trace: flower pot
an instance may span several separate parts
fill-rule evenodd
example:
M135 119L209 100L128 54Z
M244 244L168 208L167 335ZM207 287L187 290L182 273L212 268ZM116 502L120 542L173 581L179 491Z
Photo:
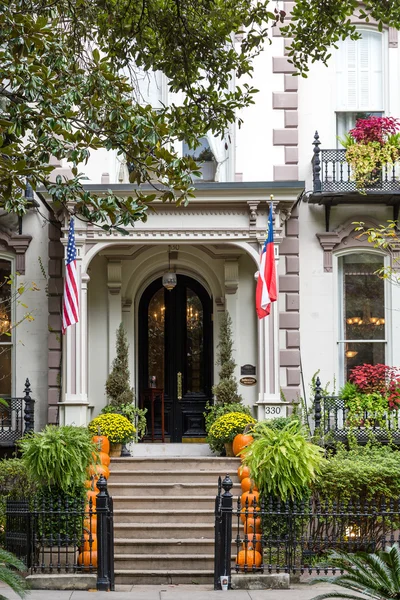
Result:
M224 443L225 450L227 458L228 457L233 457L235 456L233 450L233 443L231 442L227 442L229 443Z
M119 457L121 456L122 444L123 443L111 443L110 446L110 457Z

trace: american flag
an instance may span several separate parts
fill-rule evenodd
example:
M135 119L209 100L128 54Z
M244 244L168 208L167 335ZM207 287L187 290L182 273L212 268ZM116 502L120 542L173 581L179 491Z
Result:
M77 280L77 275L76 262L77 252L75 242L74 219L71 217L69 228L65 274L64 283L63 308L62 315L62 333L64 334L67 327L79 322L79 304Z
M267 238L261 251L259 273L256 290L256 309L259 320L270 314L271 304L277 300L277 292L274 249L273 224L272 216L273 208L271 202L269 213Z

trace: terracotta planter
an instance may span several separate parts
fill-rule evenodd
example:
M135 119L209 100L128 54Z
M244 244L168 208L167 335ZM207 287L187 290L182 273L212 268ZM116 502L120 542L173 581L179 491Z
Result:
M120 443L111 443L110 446L110 454L109 452L110 457L119 457L121 456L122 444Z
M233 443L231 442L229 442L224 444L226 455L228 457L233 457L235 456L233 450Z

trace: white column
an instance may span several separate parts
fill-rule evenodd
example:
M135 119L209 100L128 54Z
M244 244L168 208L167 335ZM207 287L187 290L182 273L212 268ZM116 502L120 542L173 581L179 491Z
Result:
M116 332L122 321L122 306L121 297L122 275L122 264L120 260L113 260L109 259L107 267L108 280L107 284L108 288L108 364L109 373L111 371L113 359L116 357Z
M270 315L258 320L258 387L257 416L260 421L278 416L286 416L287 412L286 405L281 401L279 372L280 368L279 357L279 245L282 239L280 236L282 230L278 215L275 211L275 206L274 239L275 265L276 270L277 290L278 301L272 303ZM260 241L260 252L264 240Z
M81 273L81 257L77 258L77 281L79 292L79 322L67 328L66 332L63 338L63 387L62 400L59 404L61 425L86 425L90 417L89 413L88 390L87 382L88 378L87 367L87 287L89 276Z

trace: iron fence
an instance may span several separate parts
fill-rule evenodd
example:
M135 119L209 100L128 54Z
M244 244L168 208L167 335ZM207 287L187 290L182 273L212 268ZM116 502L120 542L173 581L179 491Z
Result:
M384 415L365 410L355 416L351 415L345 400L337 396L325 395L322 389L320 378L316 379L313 409L313 422L309 425L320 435L325 446L339 442L346 443L350 435L357 440L358 445L365 445L373 438L382 444L393 444L400 445L400 411L388 409Z
M215 560L214 589L221 589L220 576L231 577L232 571L242 573L285 573L299 577L315 574L335 574L335 568L329 562L330 551L337 550L352 552L362 551L375 552L400 541L400 498L388 501L384 498L369 501L360 499L357 503L314 497L297 502L293 501L283 502L276 498L261 499L258 504L254 498L253 503L242 505L240 496L236 501L231 494L232 482L228 474L223 482L219 481L215 507Z
M8 406L0 405L0 446L10 447L15 445L17 441L25 434L34 430L34 406L35 402L31 397L31 391L29 379L26 379L23 397L10 398L3 397Z
M313 173L313 189L314 193L322 193L355 192L359 191L354 180L353 174L351 166L346 159L346 148L334 149L320 149L320 141L318 133L316 131L313 144L314 146L312 165ZM371 184L365 188L376 192L400 192L400 159L393 164L389 163L381 165L378 172L371 175Z
M27 500L7 500L6 510L5 548L24 561L31 573L53 574L68 573L97 573L97 589L106 591L114 590L113 517L113 502L108 493L106 480L102 475L97 483L99 491L94 503L90 500L88 505L84 500L60 495L54 498L50 493L39 499Z

